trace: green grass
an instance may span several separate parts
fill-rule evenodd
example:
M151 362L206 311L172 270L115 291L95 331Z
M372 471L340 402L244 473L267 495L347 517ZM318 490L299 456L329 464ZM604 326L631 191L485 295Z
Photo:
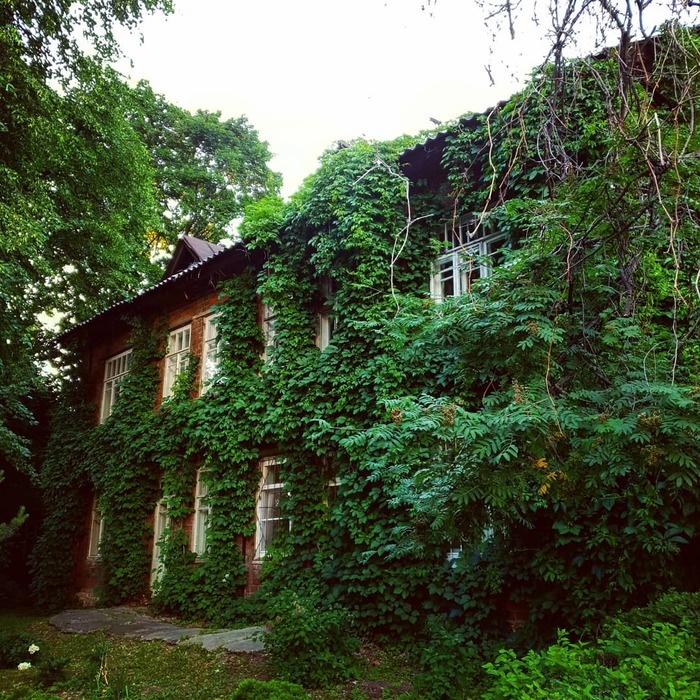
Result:
M157 641L144 641L121 637L107 637L104 633L74 634L63 633L49 624L47 619L31 613L0 613L0 631L28 632L33 642L42 647L36 657L27 656L27 661L65 658L64 679L48 688L41 687L37 663L30 670L0 669L0 700L44 700L49 698L123 700L146 698L150 700L209 700L226 699L241 681L247 678L268 680L272 678L267 657L264 653L236 654L223 651L207 652L196 646L172 645ZM399 650L365 646L362 652L362 678L354 682L312 693L313 700L361 700L368 697L394 697L402 695L397 689L410 683L412 672Z

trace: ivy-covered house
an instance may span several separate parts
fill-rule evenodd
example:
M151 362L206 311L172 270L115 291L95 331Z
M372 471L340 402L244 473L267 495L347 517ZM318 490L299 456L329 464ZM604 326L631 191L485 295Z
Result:
M184 237L160 284L76 327L61 338L76 349L75 378L56 416L42 474L50 507L35 559L35 589L40 601L67 605L77 588L108 603L150 595L167 610L224 621L235 617L240 601L259 587L270 596L286 588L316 591L326 603L341 603L365 626L398 633L436 623L464 639L508 632L524 618L552 630L642 601L663 586L697 586L697 514L700 510L700 408L697 401L697 270L700 266L698 137L692 95L700 95L696 36L673 37L653 49L670 58L620 79L619 62L572 63L553 84L540 77L531 90L482 114L471 115L428 138L342 144L324 154L318 170L287 205L264 200L250 209L241 227L242 242L225 249ZM633 90L616 97L615 110L601 96Z

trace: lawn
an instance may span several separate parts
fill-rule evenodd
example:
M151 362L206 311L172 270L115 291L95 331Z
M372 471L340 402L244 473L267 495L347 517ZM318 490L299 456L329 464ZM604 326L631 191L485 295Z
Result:
M104 698L110 700L134 698L210 700L227 699L243 679L272 680L268 656L264 653L207 652L196 646L169 645L165 642L106 636L103 632L84 634L68 634L55 629L46 619L30 612L22 613L0 613L0 637L14 632L26 635L20 651L32 644L40 648L35 654L26 653L26 661L33 664L28 670L19 670L15 667L0 669L0 700L42 700L46 698ZM358 680L310 693L313 700L382 698L402 697L414 673L400 652L364 645L360 653Z

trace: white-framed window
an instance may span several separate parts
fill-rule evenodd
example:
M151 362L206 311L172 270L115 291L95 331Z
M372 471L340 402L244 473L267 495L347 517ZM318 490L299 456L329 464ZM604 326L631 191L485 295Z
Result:
M267 304L262 304L262 328L264 340L263 360L265 361L270 358L270 349L277 346L276 329L276 315L273 307Z
M437 301L463 294L469 291L471 284L477 279L487 277L491 274L493 267L499 260L498 252L504 244L505 236L501 233L490 233L473 221L459 220L460 221L446 223L442 237L443 248L434 263L431 281L431 297Z
M99 507L99 498L96 494L93 499L91 510L91 515L90 532L88 550L88 557L94 559L99 557L99 548L104 532L104 518Z
M276 457L260 459L261 480L258 494L256 510L256 539L255 560L263 560L276 534L282 529L289 529L290 521L282 516L281 504L285 491L280 472L281 466Z
M220 359L220 342L217 331L217 324L218 314L209 316L204 319L201 380L202 391L206 391L208 385L217 373Z
M164 565L162 548L160 543L165 531L169 524L169 517L165 497L161 497L156 506L154 513L154 523L153 527L154 533L152 562L151 583L152 589L161 579L164 572Z
M104 382L100 418L101 423L105 421L111 414L114 405L121 390L121 384L124 379L129 373L131 365L132 353L130 349L107 360L105 364Z
M446 557L446 561L450 563L452 567L454 567L457 559L459 559L462 555L463 549L463 545L459 544L452 544L448 550Z
M192 533L191 550L200 556L205 554L207 546L206 538L211 509L209 498L209 486L206 480L206 470L199 469L197 473L195 492L194 513L194 519Z
M167 350L165 360L165 372L163 388L163 398L171 396L175 382L178 376L188 368L190 356L191 332L191 326L188 325L173 331L169 334Z

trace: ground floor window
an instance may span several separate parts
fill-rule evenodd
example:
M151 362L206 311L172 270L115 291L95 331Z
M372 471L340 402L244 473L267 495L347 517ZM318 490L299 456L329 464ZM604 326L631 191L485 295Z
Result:
M162 552L161 540L169 523L168 517L167 505L164 497L157 502L154 514L154 532L153 551L151 581L152 588L162 577L164 572L163 550Z
M191 550L201 557L206 551L207 544L206 539L208 525L211 512L211 508L209 498L209 486L206 480L206 471L200 469L197 473L197 478L195 491L194 518Z
M261 480L258 494L256 512L256 547L255 556L256 560L264 559L275 536L280 530L289 528L289 521L282 516L281 502L285 492L280 471L281 465L276 457L260 459Z
M104 519L99 506L99 496L94 495L91 511L91 518L90 533L88 551L89 558L95 558L99 557L99 546L103 536L104 530Z

